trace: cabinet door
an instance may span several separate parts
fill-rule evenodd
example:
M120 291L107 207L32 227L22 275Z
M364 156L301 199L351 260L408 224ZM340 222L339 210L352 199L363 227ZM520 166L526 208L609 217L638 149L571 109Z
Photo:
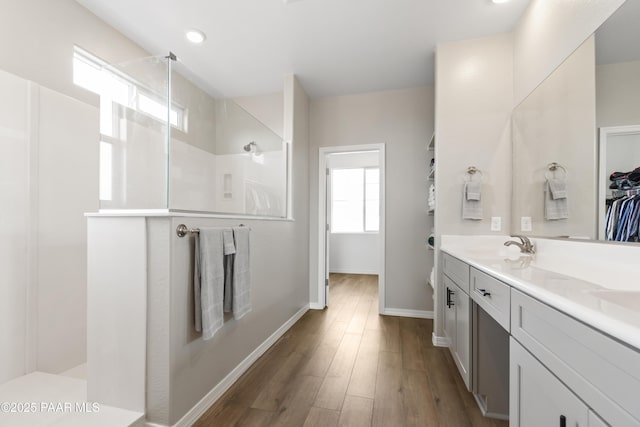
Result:
M588 427L588 407L581 401L561 382L536 359L515 340L511 337L510 342L510 427L554 427Z
M470 365L471 343L471 310L470 297L462 291L459 287L455 286L456 298L455 312L456 324L454 358L463 379L468 389L470 389Z
M448 340L449 347L453 354L456 341L455 329L456 331L455 310L456 301L457 297L456 286L448 277L444 276L445 297L444 316L444 333Z

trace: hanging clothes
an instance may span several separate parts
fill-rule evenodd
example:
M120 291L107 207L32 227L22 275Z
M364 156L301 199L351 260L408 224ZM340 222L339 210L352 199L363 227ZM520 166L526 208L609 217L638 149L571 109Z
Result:
M605 232L606 240L626 242L636 242L640 241L640 195L632 195L614 199L607 200L608 207L605 219Z

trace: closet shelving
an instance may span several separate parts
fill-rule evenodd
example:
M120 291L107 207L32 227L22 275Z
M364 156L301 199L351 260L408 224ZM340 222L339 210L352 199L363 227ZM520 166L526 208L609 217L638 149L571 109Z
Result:
M431 234L427 238L425 245L429 254L428 256L432 266L433 266L435 255L434 241L432 237L434 237L435 209L435 203L433 206L429 206L428 200L431 186L435 186L435 146L436 142L435 137L435 131L431 137L427 145L427 166L428 170L426 188L427 186L427 227L431 230ZM427 284L434 290L435 285L429 276L427 279Z

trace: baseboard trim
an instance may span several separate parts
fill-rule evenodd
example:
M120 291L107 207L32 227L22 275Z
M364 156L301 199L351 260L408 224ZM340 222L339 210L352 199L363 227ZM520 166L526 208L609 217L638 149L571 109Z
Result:
M447 337L441 336L437 336L434 331L432 334L432 342L434 346L443 347L449 347L449 341Z
M353 274L374 275L379 275L379 271L377 270L363 270L355 268L345 268L343 269L331 269L329 273L347 274Z
M318 303L310 303L309 308L309 309L316 310L322 310L325 308L322 304Z
M288 330L310 309L308 304L303 307L289 319L250 354L239 364L219 383L180 419L173 427L187 427L192 425L237 381L242 374L246 372L253 363L261 356ZM154 427L158 426L157 424L147 423L147 427Z
M403 309L389 308L385 308L381 314L385 315L394 316L415 318L434 319L434 311L413 310Z

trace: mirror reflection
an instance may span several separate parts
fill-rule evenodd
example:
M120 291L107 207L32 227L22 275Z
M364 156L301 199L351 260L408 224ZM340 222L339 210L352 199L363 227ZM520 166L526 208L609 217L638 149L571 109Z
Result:
M513 191L511 232L548 237L566 237L626 241L638 241L640 214L640 196L634 197L635 187L640 185L640 169L633 173L640 165L640 60L640 46L635 42L640 36L640 27L635 24L640 16L640 1L628 1L613 15L514 110L512 125L513 151Z

